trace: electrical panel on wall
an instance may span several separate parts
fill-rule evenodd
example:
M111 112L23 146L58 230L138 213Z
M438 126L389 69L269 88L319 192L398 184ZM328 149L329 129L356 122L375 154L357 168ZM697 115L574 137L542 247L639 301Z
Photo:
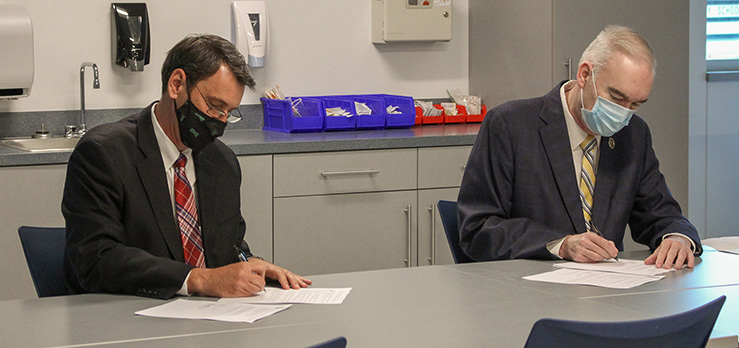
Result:
M416 41L450 41L452 32L452 9L451 0L372 0L372 43L382 43Z

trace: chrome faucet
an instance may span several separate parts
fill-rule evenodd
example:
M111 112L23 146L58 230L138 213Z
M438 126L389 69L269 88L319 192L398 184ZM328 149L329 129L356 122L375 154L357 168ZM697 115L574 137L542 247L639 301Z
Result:
M85 121L86 123L85 106L85 94L84 79L85 67L92 67L94 75L93 88L98 90L100 87L98 69L97 64L90 62L83 62L80 67L80 85L81 105L80 124L78 129L70 136L83 136L86 132L86 128Z

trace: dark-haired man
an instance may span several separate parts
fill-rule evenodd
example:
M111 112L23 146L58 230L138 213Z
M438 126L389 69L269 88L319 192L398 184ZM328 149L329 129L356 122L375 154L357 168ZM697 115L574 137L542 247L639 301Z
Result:
M229 41L214 35L187 36L171 49L162 67L162 97L138 114L92 129L80 140L69 161L62 206L67 232L65 270L68 289L71 293L104 292L128 294L167 299L176 294L227 297L250 296L264 289L265 277L279 281L284 288L307 287L311 281L253 256L244 240L245 224L240 211L240 194L241 172L235 154L218 139L230 118L240 118L238 108L246 86L253 90L255 83L248 71L243 57Z

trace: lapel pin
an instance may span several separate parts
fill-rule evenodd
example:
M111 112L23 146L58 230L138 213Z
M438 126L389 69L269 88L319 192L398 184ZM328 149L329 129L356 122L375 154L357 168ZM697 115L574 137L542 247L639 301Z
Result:
M613 138L609 138L608 142L609 148L613 150L615 147L615 140Z

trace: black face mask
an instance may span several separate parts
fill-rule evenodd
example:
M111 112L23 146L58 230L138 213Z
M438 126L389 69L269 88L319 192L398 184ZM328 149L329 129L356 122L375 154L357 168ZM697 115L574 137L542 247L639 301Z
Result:
M175 102L176 113L178 122L180 137L183 143L194 151L198 151L202 149L207 145L215 141L216 138L223 135L227 123L209 116L201 111L188 99L181 107L177 108Z

